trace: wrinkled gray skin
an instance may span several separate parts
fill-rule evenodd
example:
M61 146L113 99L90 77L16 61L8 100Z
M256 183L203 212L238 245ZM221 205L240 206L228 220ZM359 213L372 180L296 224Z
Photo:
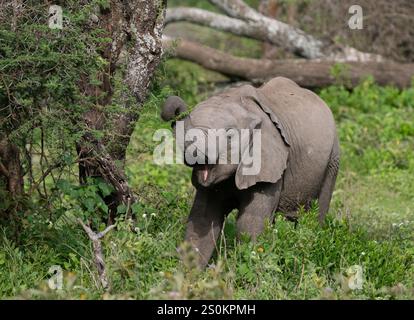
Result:
M293 220L300 205L308 208L313 199L318 200L320 213L319 218L322 222L328 210L339 166L339 148L333 116L326 104L314 93L300 87L289 79L278 77L271 80L258 89L248 85L228 90L201 103L184 119L185 129L194 128L212 128L261 129L261 170L256 176L244 176L241 172L242 164L224 164L208 165L208 178L204 181L205 165L194 165L192 182L196 189L196 194L189 218L185 237L200 254L200 266L206 266L216 246L226 215L234 209L238 209L237 226L238 233L248 233L253 240L263 231L265 220L273 220L274 212L279 211ZM185 103L179 98L174 96L167 99L162 111L162 118L167 121L186 110Z

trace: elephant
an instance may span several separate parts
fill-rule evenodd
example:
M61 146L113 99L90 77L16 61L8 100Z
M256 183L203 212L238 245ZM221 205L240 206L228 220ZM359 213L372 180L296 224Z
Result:
M242 169L246 164L241 161L237 163L224 163L198 161L191 164L185 163L193 168L191 181L196 190L194 201L187 222L185 238L199 254L200 267L206 267L214 251L226 217L234 209L238 210L236 225L238 235L247 233L254 242L263 230L266 220L272 222L276 212L281 213L289 219L296 219L299 207L309 209L312 201L317 199L319 208L319 220L322 225L328 211L339 168L340 153L335 123L331 110L320 97L311 91L301 87L291 80L283 77L275 77L258 88L249 84L229 89L198 104L189 112L184 101L177 96L169 96L162 107L161 117L165 121L170 121L182 115L185 133L192 128L197 128L204 132L209 129L224 129L225 132L244 129L249 130L255 129L261 131L260 170L255 174L243 175ZM242 157L253 147L250 141L240 152ZM205 151L200 153L207 161L211 160ZM191 146L187 143L183 143L183 153Z

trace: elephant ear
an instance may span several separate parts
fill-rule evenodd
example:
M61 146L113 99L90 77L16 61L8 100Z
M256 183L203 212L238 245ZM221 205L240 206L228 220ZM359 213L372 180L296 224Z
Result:
M248 129L260 129L261 138L260 153L260 170L254 174L245 174L246 164L246 158L250 157L254 148L253 144L254 140L250 136L250 143L245 145L242 151L242 158L236 172L235 182L238 189L246 189L254 185L259 182L265 182L276 183L282 177L283 173L287 166L289 150L290 145L285 131L283 125L279 120L275 113L270 109L270 101L260 92L250 85L244 91L245 96L241 98L243 105L246 99L252 100L268 117L271 121L252 121Z

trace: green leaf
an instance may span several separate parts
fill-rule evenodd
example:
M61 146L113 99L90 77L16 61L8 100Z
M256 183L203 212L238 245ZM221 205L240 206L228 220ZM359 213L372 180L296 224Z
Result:
M109 196L113 191L114 190L113 187L106 183L102 181L101 180L98 184L98 187L104 197Z
M122 214L126 213L127 209L126 205L122 204L118 206L117 209L117 213Z
M88 211L93 212L95 210L96 204L95 199L91 198L87 198L81 203L83 203Z
M131 207L132 212L135 214L140 214L144 209L144 207L139 203L134 203Z

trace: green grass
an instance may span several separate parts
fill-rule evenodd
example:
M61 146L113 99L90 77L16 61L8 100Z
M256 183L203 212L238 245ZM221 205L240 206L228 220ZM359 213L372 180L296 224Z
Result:
M331 107L338 123L341 146L341 169L335 193L334 208L343 214L350 213L351 224L365 225L373 236L386 237L395 232L400 233L401 229L413 230L414 190L414 158L412 154L414 147L414 116L413 112L414 104L414 90L411 88L400 93L395 89L375 86L369 78L351 93L339 87L332 87L321 91L321 96Z
M156 144L152 139L155 129L170 127L159 119L159 106L165 97L172 92L181 95L191 106L204 99L212 87L208 75L191 64L170 60L160 68L159 81L143 110L132 139L127 158L127 173L132 186L139 196L141 203L133 208L138 218L136 224L120 220L117 229L110 232L103 241L109 278L112 286L110 293L101 291L93 262L92 248L83 231L74 221L73 216L94 214L93 200L84 201L94 189L77 189L68 185L61 185L64 195L59 212L44 212L34 205L29 218L23 229L20 244L16 245L7 229L0 231L0 297L93 299L100 298L202 298L273 299L413 299L414 263L414 160L412 151L414 147L414 87L403 91L377 86L368 79L351 92L340 86L330 87L318 92L331 108L336 118L341 146L341 167L328 220L323 228L316 223L316 208L302 214L297 226L279 217L273 225L268 225L264 233L256 243L245 240L238 244L235 238L235 213L229 217L210 268L199 272L194 265L194 254L182 242L185 224L194 192L190 182L190 169L180 165L158 166L152 162L152 151ZM60 265L64 271L65 286L63 291L51 291L46 283L51 265ZM362 268L362 289L353 289L356 268ZM181 246L181 258L175 249Z

